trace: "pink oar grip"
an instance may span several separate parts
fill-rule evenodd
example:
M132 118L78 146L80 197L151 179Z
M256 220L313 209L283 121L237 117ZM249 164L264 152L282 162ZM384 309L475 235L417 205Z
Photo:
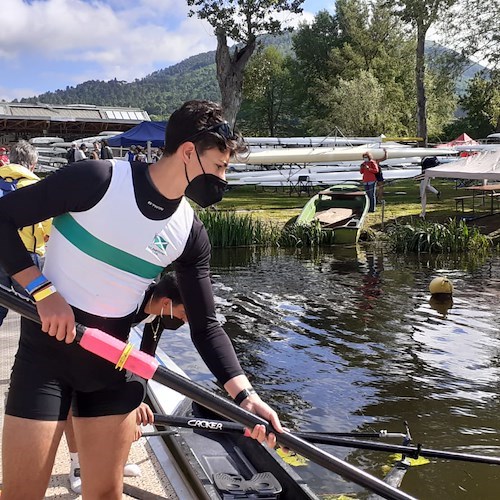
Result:
M102 358L116 364L120 358L124 349L127 344L116 338L97 329L91 328L87 328L80 342L80 346ZM145 379L151 379L159 365L155 358L139 350L133 349L123 367L135 374Z

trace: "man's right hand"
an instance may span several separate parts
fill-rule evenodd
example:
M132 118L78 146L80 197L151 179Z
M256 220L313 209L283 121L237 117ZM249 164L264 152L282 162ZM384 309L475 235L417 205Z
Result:
M68 344L74 341L76 336L75 319L73 311L63 297L57 292L56 292L36 303L36 305L42 324L42 331L47 333L60 341L64 341Z

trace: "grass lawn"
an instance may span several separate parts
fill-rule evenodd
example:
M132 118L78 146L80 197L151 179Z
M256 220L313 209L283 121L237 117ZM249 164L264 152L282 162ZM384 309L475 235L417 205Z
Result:
M304 193L300 196L295 193L290 196L288 188L265 188L249 186L232 187L218 207L222 209L233 209L239 211L248 211L260 218L282 224L286 223L289 219L299 214L302 208L311 196ZM399 218L418 217L421 210L419 195L419 188L420 182L412 179L405 179L385 183L384 194L385 201L384 218L384 224ZM435 180L431 183L440 191L441 195L439 201L435 194L428 194L426 219L439 221L459 215L470 216L471 200L465 200L466 212L457 214L455 204L454 197L468 195L467 191L462 188L456 189L454 180ZM382 221L382 207L379 203L376 212L368 215L365 226L380 228ZM486 212L489 206L480 209Z

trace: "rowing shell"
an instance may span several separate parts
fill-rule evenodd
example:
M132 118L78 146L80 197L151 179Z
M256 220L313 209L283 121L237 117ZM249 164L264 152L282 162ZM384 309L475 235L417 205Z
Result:
M365 154L369 151L372 155L374 160L381 161L388 159L413 157L442 156L457 154L457 150L446 148L375 148L368 146L345 147L333 148L329 147L311 148L290 148L272 149L256 152L251 152L247 158L241 159L244 163L251 164L269 165L273 164L314 163L346 161L362 161Z

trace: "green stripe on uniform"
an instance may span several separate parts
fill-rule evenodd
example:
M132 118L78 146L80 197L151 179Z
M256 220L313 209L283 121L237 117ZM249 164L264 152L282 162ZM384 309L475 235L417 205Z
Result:
M64 214L53 219L53 224L62 235L71 243L84 253L96 259L113 267L144 278L153 279L163 270L163 267L153 264L110 245L98 239L81 226L70 214Z

